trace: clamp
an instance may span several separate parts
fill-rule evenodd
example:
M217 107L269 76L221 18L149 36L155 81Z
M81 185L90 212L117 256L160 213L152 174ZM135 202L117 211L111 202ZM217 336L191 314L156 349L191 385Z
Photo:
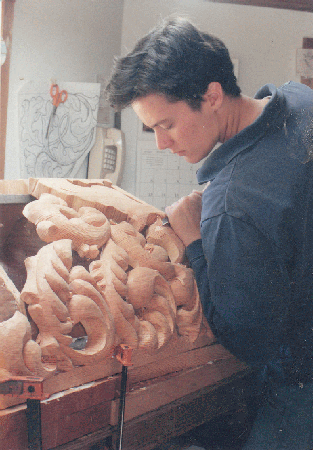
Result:
M121 381L120 398L118 420L117 434L118 438L116 444L116 450L122 450L123 427L124 423L125 404L126 396L128 366L134 365L131 361L132 353L132 349L130 346L123 344L119 344L113 351L112 357L115 357L122 365Z
M27 421L28 443L28 450L42 450L41 425L41 414L40 401L49 397L49 395L43 392L43 378L39 377L34 377L8 376L10 377L0 380L0 395L5 395L22 399L26 399L26 407L27 405L26 413Z

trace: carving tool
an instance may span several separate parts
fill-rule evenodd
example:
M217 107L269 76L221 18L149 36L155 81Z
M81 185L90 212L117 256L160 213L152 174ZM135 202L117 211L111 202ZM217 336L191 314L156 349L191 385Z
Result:
M0 395L6 395L23 399L26 399L26 403L27 407L26 411L28 438L28 450L42 450L41 423L41 412L40 401L49 397L49 395L43 392L43 378L37 377L26 377L12 376L8 378L0 381Z
M116 444L116 450L122 450L123 427L124 423L125 404L126 396L127 380L128 366L132 365L131 360L132 352L132 348L124 344L121 344L115 348L112 356L116 358L122 365L121 381L120 398L118 419L117 434L118 438Z
M162 225L165 226L171 226L169 220L168 216L165 216L162 220Z
M60 103L64 103L67 99L68 98L68 94L66 90L64 90L60 91L58 85L56 84L52 84L50 90L50 94L52 98L53 109L52 110L50 117L46 134L46 139L47 139L49 132L50 126L56 114L56 111Z

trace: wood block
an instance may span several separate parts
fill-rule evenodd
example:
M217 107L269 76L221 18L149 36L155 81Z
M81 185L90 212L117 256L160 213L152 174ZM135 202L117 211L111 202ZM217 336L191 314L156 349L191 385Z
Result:
M92 383L54 395L50 398L42 402L41 406L42 418L42 446L43 450L55 447L73 440L104 427L108 427L110 417L111 401L114 397L118 377L110 377L101 381Z
M200 389L226 379L235 373L247 369L246 365L232 356L231 358L215 362L211 361L205 365L181 371L177 374L171 374L154 380L147 383L143 382L133 386L126 396L125 421L128 421L136 417L163 406ZM116 426L118 417L118 409L119 401L115 399L112 403L111 424Z
M3 450L27 450L28 447L27 442L27 432L26 409L26 404L19 406L10 408L0 412L0 448Z
M48 399L41 402L42 444L42 449L47 450L71 441L104 427L108 427L111 409L111 401L114 397L116 390L116 385L119 381L118 377L109 377L107 379L87 384L77 388L68 390L52 396ZM1 450L27 450L27 435L26 404L20 406L9 408L4 411L0 411L0 446Z
M29 190L28 181L27 179L19 179L17 180L0 180L0 194L19 195L25 195L29 194Z

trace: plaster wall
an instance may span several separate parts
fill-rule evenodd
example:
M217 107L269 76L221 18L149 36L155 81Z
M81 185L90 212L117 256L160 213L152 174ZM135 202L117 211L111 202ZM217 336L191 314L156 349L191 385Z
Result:
M313 14L308 12L292 11L280 9L220 3L200 0L125 0L122 33L122 55L132 49L136 41L167 16L178 14L188 18L202 30L210 33L222 39L230 51L232 57L239 60L239 72L238 81L244 94L251 96L263 85L267 83L272 83L278 86L290 80L299 81L300 77L296 72L296 49L301 48L303 37L313 37ZM126 134L127 156L126 164L127 168L123 178L123 187L131 192L135 192L136 168L136 150L138 122L132 110L128 109L123 112L122 119L122 127Z
M9 95L5 171L5 179L15 179L20 177L20 166L18 136L18 91L26 81L46 81L48 87L51 79L75 82L96 82L97 73L109 77L114 55L120 54L121 34L123 7L123 0L17 0L15 4L15 11L10 72L10 88Z

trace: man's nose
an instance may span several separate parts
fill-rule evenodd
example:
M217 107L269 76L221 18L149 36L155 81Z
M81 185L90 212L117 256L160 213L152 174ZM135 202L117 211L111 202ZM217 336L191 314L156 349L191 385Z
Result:
M155 137L157 146L159 150L164 150L170 148L173 142L173 140L169 137L167 132L165 131L167 130L156 130L155 128Z

